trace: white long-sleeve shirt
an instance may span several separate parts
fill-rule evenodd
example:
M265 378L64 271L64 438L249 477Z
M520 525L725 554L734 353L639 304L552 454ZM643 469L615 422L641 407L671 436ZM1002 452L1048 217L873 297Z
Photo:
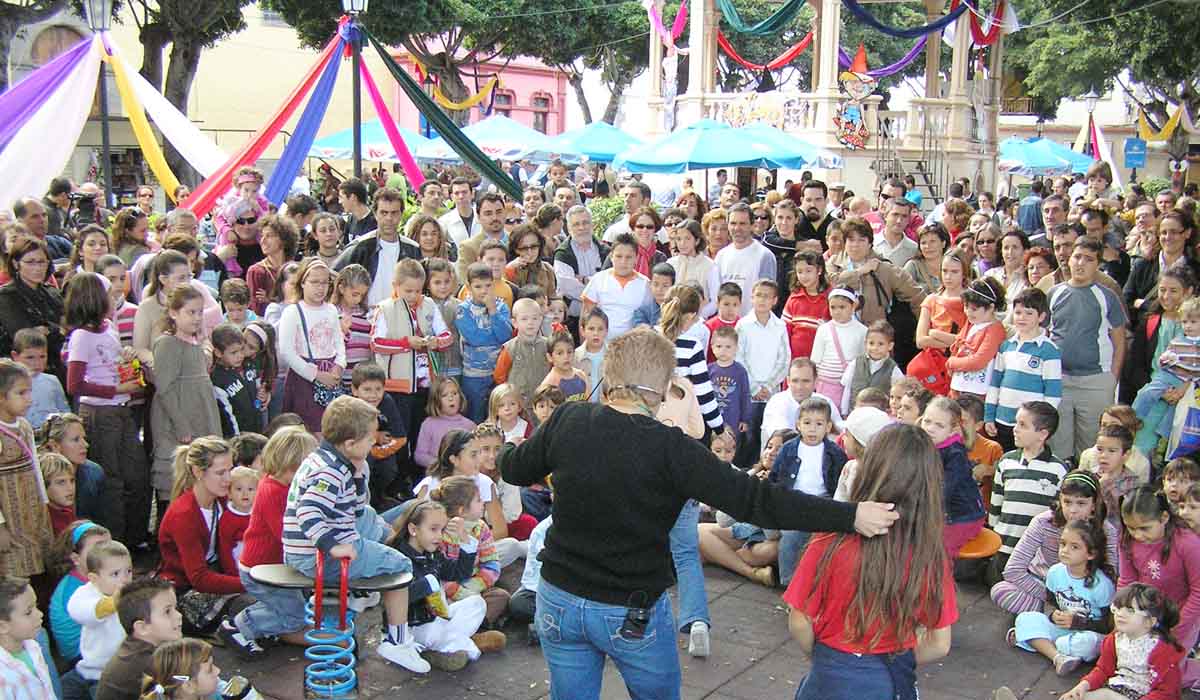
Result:
M87 680L98 680L104 668L125 639L126 634L115 612L102 618L97 617L96 609L103 596L93 583L88 583L78 589L71 597L67 604L68 613L74 622L81 626L80 647L81 658L76 667L80 675Z
M750 391L752 397L765 387L771 395L780 388L787 374L787 369L791 358L786 326L781 319L772 313L765 324L760 323L752 312L737 322L738 342L737 360L745 367L750 381Z
M810 356L817 368L818 377L839 383L848 365L864 352L867 327L854 318L843 324L831 320L822 323L818 328L814 338L812 351ZM842 352L840 358L833 340L834 328Z
M310 356L313 360L330 359L340 367L346 367L346 351L338 309L333 305L328 303L315 307L302 302L286 306L281 316L278 329L278 359L281 367L290 369L310 382L314 380L317 372L316 364L309 361ZM307 343L302 329L301 310L308 330Z

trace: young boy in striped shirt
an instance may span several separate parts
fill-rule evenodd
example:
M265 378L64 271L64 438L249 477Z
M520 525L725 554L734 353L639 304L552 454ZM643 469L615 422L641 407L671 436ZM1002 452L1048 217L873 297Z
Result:
M1024 403L1017 411L1013 435L1017 448L1005 454L997 464L991 495L989 526L1002 538L999 553L992 558L991 571L998 575L1003 570L1008 558L1033 517L1051 508L1058 493L1060 483L1069 468L1051 453L1047 443L1058 427L1059 417L1055 407L1044 401L1033 401Z
M1012 302L1012 322L1016 334L1001 344L994 361L990 387L986 397L984 409L985 432L996 440L1006 452L1015 448L1013 432L1018 410L1025 402L1044 401L1057 409L1062 397L1062 369L1060 349L1048 336L1043 327L1049 313L1047 296L1038 288L1029 288L1019 293Z
M320 447L302 462L289 488L284 516L282 537L285 562L307 576L315 576L317 553L322 552L326 558L325 577L336 582L339 570L336 559L350 559L349 578L354 579L411 572L412 562L397 550L382 543L390 536L390 526L368 505L369 495L366 480L367 459L376 440L379 411L364 400L342 395L331 402L322 417L321 425L323 440ZM430 671L430 664L420 657L415 641L407 629L408 597L406 588L383 592L382 599L386 611L384 637L377 650L384 659L417 673Z

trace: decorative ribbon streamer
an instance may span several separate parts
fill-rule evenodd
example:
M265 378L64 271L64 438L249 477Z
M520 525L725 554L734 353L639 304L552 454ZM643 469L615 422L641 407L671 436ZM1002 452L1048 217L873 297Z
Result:
M313 91L292 135L278 161L266 186L265 196L269 202L279 206L286 197L312 145L328 106L338 74L339 62L331 59L325 67ZM334 54L339 53L343 46L349 44L339 31L338 44L334 49ZM341 29L347 29L351 25L346 25Z
M151 171L158 180L168 197L174 202L174 194L180 183L170 168L147 120L143 108L136 98L129 84L128 78L120 61L115 61L106 53L103 60L112 66L117 87L132 130Z
M488 97L499 84L499 80L498 76L492 76L480 91L464 100L459 102L452 101L442 93L440 86L436 85L433 90L433 96L435 101L444 108L454 111L467 110L479 104Z
M386 103L370 73L365 62L360 62L360 74L380 121L397 157L401 164L412 191L417 192L425 178L415 159L409 151L387 107Z
M91 49L92 41L88 37L47 64L32 72L21 81L0 96L0 150L4 147L21 127L38 111L85 57Z
M100 37L96 34L89 41L90 49L69 75L25 124L12 138L0 153L0 170L5 176L0 179L0 202L8 204L33 193L45 192L51 180L62 173L70 159L89 116L95 97L102 49Z
M404 93L417 107L420 113L429 121L442 137L464 161L475 169L481 177L495 184L500 189L517 199L521 198L523 192L521 186L503 171L466 136L437 106L422 90L420 85L398 64L385 47L371 34L367 32L367 38L375 48L383 62Z
M109 42L108 47L113 61L121 64L136 97L164 138L203 177L212 176L229 157L186 116L177 109L155 88L130 66L114 42Z
M335 35L326 46L301 83L296 87L270 121L256 133L254 137L225 162L218 171L206 179L179 205L192 211L199 217L206 215L230 186L233 173L242 165L254 163L260 157L309 91L320 73L335 55L334 49L339 46L341 39ZM339 27L349 19L344 16L339 22Z
M856 0L842 0L847 9L854 15L872 27L892 37L914 39L935 32L940 31L958 19L968 8L967 2L954 1L948 14L924 26L910 29L901 29L885 25L877 19ZM728 0L717 0L722 3Z
M811 31L796 44L782 54L766 64L755 64L748 61L739 55L722 31L718 30L717 42L720 47L731 59L746 68L753 71L772 70L777 70L787 65L807 49L815 36Z
M1154 132L1151 128L1146 117L1144 110L1139 110L1137 125L1139 138L1148 141L1164 142L1170 140L1176 129L1181 127L1186 133L1193 134L1199 133L1192 121L1186 105L1180 105L1161 130Z
M980 46L991 46L1004 32L1005 27L1003 22L1006 10L1006 0L997 0L992 14L988 19L989 29L985 32L980 23L980 19L973 11L969 24L970 29L974 43Z
M732 0L716 0L717 7L734 32L756 36L765 36L777 33L796 16L805 4L805 0L786 0L782 6L770 16L753 25L747 25L741 18Z
M910 64L923 52L928 40L928 35L919 38L911 49L898 61L888 66L875 69L868 70L868 75L873 78L878 79L896 74L903 70ZM839 47L839 64L843 67L849 67L852 62L852 56L843 48Z
M653 0L643 0L642 4L645 8L653 31L658 34L668 50L668 54L673 53L688 54L690 50L677 48L675 42L681 37L687 21L687 0L682 0L674 20L671 31L668 33Z

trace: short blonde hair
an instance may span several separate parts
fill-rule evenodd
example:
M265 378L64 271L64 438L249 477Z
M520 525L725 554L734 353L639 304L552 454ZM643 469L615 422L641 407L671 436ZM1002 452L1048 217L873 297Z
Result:
M232 469L230 473L231 482L237 482L241 480L247 480L252 481L257 484L260 478L260 474L252 468L244 466L237 466Z
M519 313L541 313L541 308L535 300L531 298L523 298L514 302L511 310L513 318Z
M280 476L298 468L302 461L318 447L318 440L302 426L287 426L277 431L268 441L262 453L263 473L269 476Z
M652 409L656 409L663 399L676 365L674 344L660 333L648 327L640 326L609 342L602 363L602 378L606 387L605 396L610 399L616 398L644 402Z
M1179 307L1179 313L1181 318L1186 318L1200 316L1200 298L1193 296L1184 300Z
M324 438L336 448L346 443L359 440L377 431L379 411L364 400L351 396L343 396L336 397L326 408L321 421L321 431Z
M76 467L67 458L60 454L55 452L41 452L38 456L39 467L45 484L49 485L52 479L60 475L65 473L75 477Z

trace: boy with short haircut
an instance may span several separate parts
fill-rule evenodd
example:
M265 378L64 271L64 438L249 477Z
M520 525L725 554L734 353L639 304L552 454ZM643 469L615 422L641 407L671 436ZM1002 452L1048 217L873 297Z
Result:
M224 322L232 324L240 330L244 329L247 323L259 319L254 311L249 309L251 298L249 287L243 279L231 276L220 285L220 300L225 309Z
M0 690L5 698L16 700L48 700L56 697L54 682L49 666L49 661L37 639L42 627L43 613L38 609L36 595L27 579L4 576L0 578Z
M707 359L710 363L715 361L715 356L711 347L711 338L716 329L722 326L735 327L741 318L742 294L741 288L737 283L727 282L720 285L718 290L716 303L717 307L717 314L705 322L710 334L710 344L707 355Z
M511 383L520 391L522 406L529 406L536 389L550 370L548 339L540 333L545 313L534 299L522 298L514 303L512 310L513 325L516 329L516 335L502 345L492 377L496 385Z
M407 474L401 467L401 459L408 460L406 426L395 401L384 389L387 375L383 368L371 361L365 361L355 366L351 377L352 395L365 401L376 408L380 414L375 441L367 460L370 469L369 486L371 494L371 505L378 510L385 510L387 506L393 505L397 494L409 493L413 475L410 469Z
M591 389L590 402L599 402L603 395L601 371L606 348L609 321L606 313L598 308L593 308L580 319L580 332L583 342L575 351L574 362L576 367L588 375L588 384Z
M881 390L871 387L867 387L858 392L855 396L853 408L855 411L859 408L870 407L875 408L885 413L889 410L890 404L889 399L889 395Z
M1048 443L1058 427L1060 415L1052 405L1044 401L1032 401L1024 403L1017 411L1013 434L1016 449L1007 453L1000 459L995 471L990 502L989 527L1001 537L1001 546L998 554L993 557L991 568L992 573L1002 572L1008 558L1033 517L1051 508L1058 493L1059 484L1069 468L1051 453Z
M967 456L974 466L973 474L977 482L981 483L981 491L985 486L987 490L983 495L985 503L989 502L991 483L997 464L1004 454L1003 448L995 441L988 439L983 432L983 420L984 404L977 396L964 394L957 397L957 402L962 411L962 422L964 432L974 436L973 440L968 440L968 434L964 434L964 441L970 444Z
M725 425L736 431L736 439L740 442L746 439L750 428L748 422L752 415L750 383L746 368L736 361L738 346L738 332L734 327L720 326L713 333L711 352L717 359L708 365L709 378L713 386Z
M984 430L1007 451L1014 449L1013 430L1019 406L1030 401L1043 401L1054 407L1058 406L1062 397L1062 357L1060 349L1049 337L1044 328L1049 311L1048 301L1044 292L1036 288L1029 288L1017 294L1012 303L1012 324L1016 334L1001 343L994 361L990 387L986 396L984 410Z
M259 471L243 466L233 467L230 473L231 484L227 505L218 522L218 555L222 572L236 572L242 549L242 541L250 520L250 516L260 477Z
M761 429L766 403L781 386L787 374L790 358L790 349L786 325L773 311L778 295L778 286L774 281L765 279L757 281L752 290L752 301L751 312L737 323L738 343L737 360L745 367L750 381L751 411L749 418L749 439L743 443L740 461L749 465L760 452L760 442L757 438Z
M832 422L832 411L828 402L811 396L801 403L796 428L800 434L782 446L771 468L768 479L784 488L820 497L832 497L836 490L842 470L847 460L846 453L828 437ZM781 534L778 559L781 586L788 586L803 549L811 533L785 530Z
M463 365L462 389L467 401L467 417L477 423L486 419L488 399L493 385L493 374L501 348L513 335L509 306L495 295L493 272L486 264L481 262L468 265L466 291L470 294L458 308L454 322L461 338Z
M244 431L259 432L262 428L262 413L255 383L245 377L243 370L243 354L245 346L241 329L231 323L222 323L213 329L211 336L213 362L210 376L221 422L223 437L228 439Z
M416 435L424 418L424 407L428 399L428 389L436 368L433 352L449 346L452 336L439 309L430 297L423 295L426 273L419 261L405 258L395 265L392 297L380 303L372 326L370 343L374 361L386 371L384 387L396 403L403 429L392 425L395 434Z
M411 562L397 550L382 543L391 535L390 526L368 506L365 478L367 458L376 439L379 411L361 399L342 395L331 402L321 418L322 446L304 459L289 488L282 536L285 562L307 576L314 576L318 550L328 559L350 558L349 579L411 572ZM419 656L417 645L407 628L408 597L406 588L382 593L387 623L377 652L385 659L416 673L427 673L431 666ZM332 566L325 569L328 580L336 581L338 568Z
M492 274L491 285L491 291L499 299L503 301L511 309L516 299L519 288L507 280L504 273L508 261L506 248L500 241L492 240L486 240L481 244L479 260L475 264L483 264ZM472 296L469 283L471 277L468 265L467 275L468 281L459 292L458 297L460 301L465 301Z
M654 266L651 270L650 290L652 299L648 302L634 311L632 322L634 327L641 325L657 326L661 316L661 308L671 287L676 283L676 269L670 264L663 262Z
M852 408L851 401L863 389L870 387L886 392L890 391L892 382L904 378L904 373L897 365L892 356L896 331L889 322L881 319L874 322L869 326L865 338L865 353L858 355L855 360L848 365L842 377L841 383L844 388L840 409L843 415L848 415Z
M80 647L81 658L73 669L62 677L65 698L87 698L97 683L102 672L125 638L125 632L117 615L115 597L124 585L132 579L132 562L128 549L116 540L96 544L88 551L85 566L88 583L79 588L68 601L67 609L71 619L81 626Z
M1189 457L1182 457L1171 460L1164 466L1161 480L1163 492L1167 499L1172 511L1176 511L1193 484L1200 483L1200 463Z
M255 432L242 432L229 441L233 454L234 466L246 466L261 474L262 468L262 453L269 439L265 435Z
M33 428L38 429L45 421L47 416L54 413L67 413L71 410L60 382L56 376L45 372L48 355L48 344L45 333L35 328L23 328L14 335L11 358L28 369L32 378L32 403L26 415Z
M173 585L165 579L147 577L134 580L122 587L116 605L118 619L127 636L102 672L96 688L95 700L138 700L141 695L142 676L150 671L154 649L159 645L182 638L182 616L177 608L177 600Z

